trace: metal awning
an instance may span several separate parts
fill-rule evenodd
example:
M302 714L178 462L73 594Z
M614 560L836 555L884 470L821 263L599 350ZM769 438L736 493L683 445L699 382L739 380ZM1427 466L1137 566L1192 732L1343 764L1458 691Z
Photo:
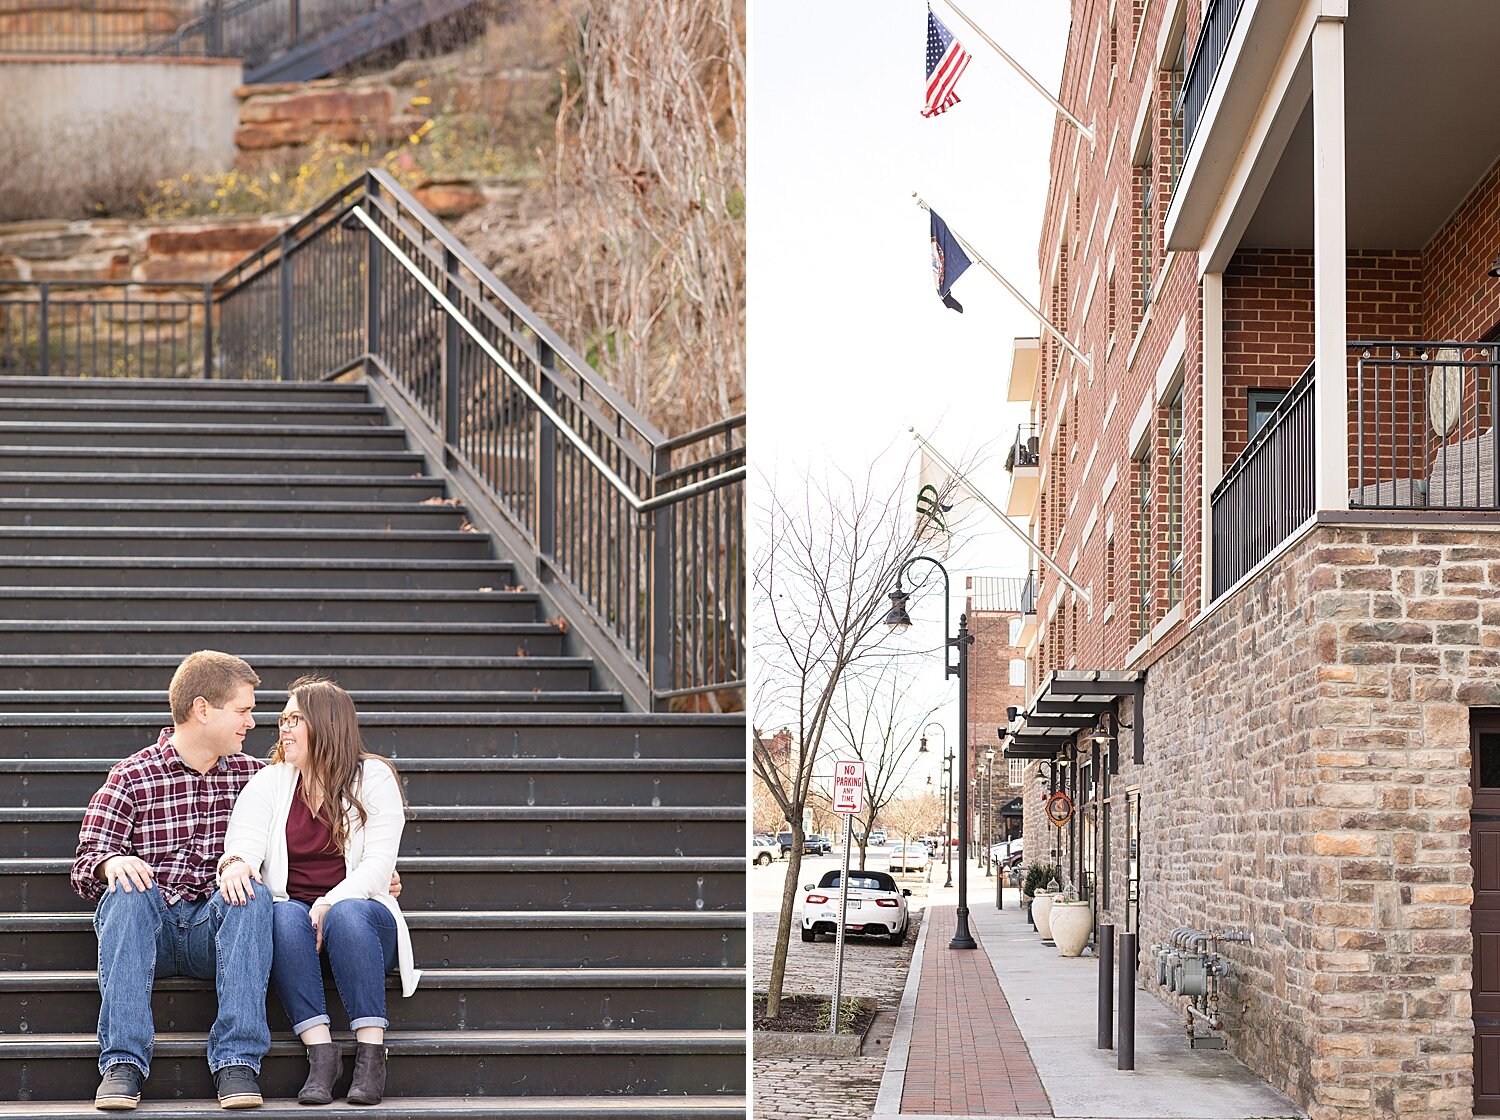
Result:
M1053 759L1073 746L1079 733L1092 730L1105 712L1113 715L1118 729L1118 701L1129 696L1135 701L1133 734L1134 758L1137 765L1144 762L1142 703L1145 677L1145 670L1054 670L1044 681L1030 707L1023 712L1007 738L1004 750L1005 758L1034 759Z

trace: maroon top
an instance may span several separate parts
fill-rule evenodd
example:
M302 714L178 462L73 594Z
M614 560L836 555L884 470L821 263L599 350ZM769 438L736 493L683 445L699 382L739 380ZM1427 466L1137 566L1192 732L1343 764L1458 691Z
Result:
M346 876L346 860L333 846L330 828L320 817L314 817L299 792L294 794L286 826L288 857L287 892L289 897L310 905L343 881Z

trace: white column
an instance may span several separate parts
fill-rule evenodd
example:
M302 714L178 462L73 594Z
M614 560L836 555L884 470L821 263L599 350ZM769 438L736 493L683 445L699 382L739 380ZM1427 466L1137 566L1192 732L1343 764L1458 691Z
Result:
M1202 329L1201 370L1202 395L1201 434L1201 507L1202 529L1200 594L1201 609L1206 611L1213 600L1213 567L1214 557L1212 493L1223 477L1223 274L1219 272L1208 272L1202 278Z
M1315 507L1318 511L1348 509L1348 466L1346 345L1347 339L1347 273L1344 24L1342 19L1324 17L1315 24L1311 39L1313 92L1314 168L1313 172L1316 468Z

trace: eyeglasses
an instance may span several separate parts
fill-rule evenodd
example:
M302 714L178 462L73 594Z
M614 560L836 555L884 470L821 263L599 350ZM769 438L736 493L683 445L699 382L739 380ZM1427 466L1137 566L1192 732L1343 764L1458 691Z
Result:
M287 731L294 730L303 724L304 720L300 713L291 713L280 716L278 720L278 725L281 731Z

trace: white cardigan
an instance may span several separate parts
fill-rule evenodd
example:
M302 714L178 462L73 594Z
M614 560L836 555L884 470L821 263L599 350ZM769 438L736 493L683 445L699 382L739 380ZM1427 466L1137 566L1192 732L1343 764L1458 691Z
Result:
M347 831L345 879L314 904L331 904L348 899L374 899L385 905L395 919L403 996L410 997L416 989L422 972L416 970L409 931L396 899L388 893L405 822L404 807L397 781L390 767L378 759L363 761L359 797L369 817L364 826L348 801L344 806ZM236 801L227 830L220 868L231 856L238 856L263 878L275 901L287 901L288 854L285 831L299 772L287 762L265 765L243 788Z

